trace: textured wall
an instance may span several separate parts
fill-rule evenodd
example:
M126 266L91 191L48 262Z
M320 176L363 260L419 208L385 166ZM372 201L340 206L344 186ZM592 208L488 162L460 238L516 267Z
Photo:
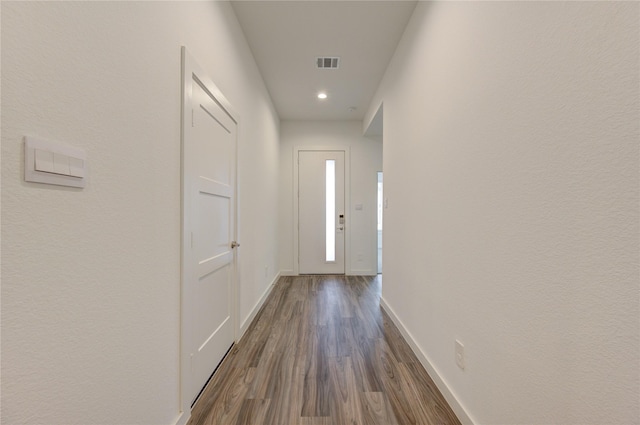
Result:
M290 274L294 271L293 208L294 197L293 162L293 153L295 148L304 146L323 147L350 148L350 199L346 200L347 214L350 214L350 227L348 231L351 239L350 264L346 264L346 274L372 275L377 273L377 173L382 168L382 143L362 136L362 124L358 121L327 121L309 122L283 121L281 129L280 160L280 207L279 220L280 266L283 273ZM363 210L355 211L355 204L363 204Z
M390 205L385 211L383 296L436 370L475 422L487 424L627 424L640 422L639 307L639 3L595 2L420 2L371 107L369 121L383 100L385 193ZM468 368L459 370L454 360L454 339L464 342Z
M240 255L241 317L247 317L277 271L276 247L278 120L230 5L217 2L2 2L2 417L2 424L173 424L178 417L179 397L180 216L180 45L185 45L240 114L239 141L239 238L243 243ZM90 181L84 191L22 182L22 137L27 134L57 140L87 150Z

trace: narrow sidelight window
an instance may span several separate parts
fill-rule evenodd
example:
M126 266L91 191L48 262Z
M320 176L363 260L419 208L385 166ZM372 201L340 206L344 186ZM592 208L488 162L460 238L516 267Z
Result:
M336 177L335 172L335 160L326 160L326 261L331 262L335 261L335 217L336 213L335 206Z

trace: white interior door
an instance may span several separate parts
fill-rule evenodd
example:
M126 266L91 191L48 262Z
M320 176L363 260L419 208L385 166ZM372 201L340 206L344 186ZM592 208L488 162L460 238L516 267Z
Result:
M298 234L299 274L345 274L345 268L345 162L345 151L298 151L298 217L299 229Z
M183 355L188 357L187 373L189 383L183 387L185 401L193 402L235 340L234 305L235 277L235 252L234 248L236 207L236 124L215 95L217 91L199 72L199 68L185 71L185 103L183 113L183 207L183 334L186 344L183 348Z

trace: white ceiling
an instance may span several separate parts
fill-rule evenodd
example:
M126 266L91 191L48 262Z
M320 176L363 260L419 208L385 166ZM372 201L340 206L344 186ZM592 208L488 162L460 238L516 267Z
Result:
M416 1L397 0L393 1L233 1L232 5L281 119L286 120L361 120L365 113L416 5ZM339 56L341 60L339 70L316 69L316 56ZM316 96L319 91L325 91L328 95L327 100L319 101ZM349 107L355 107L355 111L349 111Z

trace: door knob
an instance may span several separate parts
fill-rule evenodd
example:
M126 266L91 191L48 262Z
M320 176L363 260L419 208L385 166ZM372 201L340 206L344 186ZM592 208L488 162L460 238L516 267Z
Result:
M237 247L240 247L240 244L235 241L232 241L231 244L231 248L233 249Z

